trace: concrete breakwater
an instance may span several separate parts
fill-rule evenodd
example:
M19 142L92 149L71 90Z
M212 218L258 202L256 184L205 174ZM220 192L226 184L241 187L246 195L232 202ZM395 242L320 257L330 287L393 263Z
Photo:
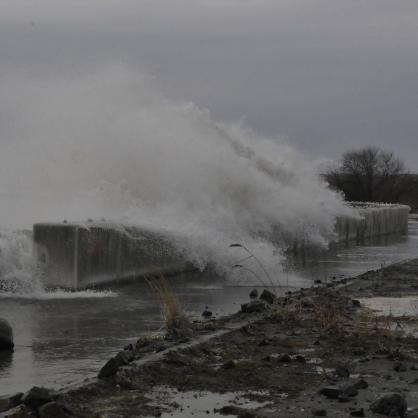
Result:
M335 230L337 235L336 241L341 242L347 242L355 240L358 243L362 243L367 239L383 235L398 234L406 234L408 230L408 218L411 208L405 205L369 203L349 203L357 211L359 216L356 218L343 217L337 218Z
M186 270L192 267L187 263L176 248L169 236L142 228L111 223L85 222L87 223L40 223L33 226L34 251L44 285L49 288L57 288L78 289L90 287L115 280L155 273L173 273Z
M193 268L185 259L175 245L175 238L142 228L111 223L86 222L88 223L46 223L34 224L33 235L36 257L42 273L45 286L77 289L84 288L115 280L158 272L171 273L189 270ZM357 241L359 243L370 237L399 233L407 234L409 207L401 205L351 203L358 216L340 218L336 219L336 241L341 242ZM306 247L302 241L297 241L293 248L297 251Z

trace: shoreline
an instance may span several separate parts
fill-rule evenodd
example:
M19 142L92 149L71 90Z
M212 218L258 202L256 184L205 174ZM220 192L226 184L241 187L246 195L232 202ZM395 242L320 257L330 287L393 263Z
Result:
M360 303L359 298L418 296L418 259L404 261L348 279L337 280L291 293L277 299L267 292L265 300L255 299L244 307L244 311L224 318L194 322L191 327L179 328L176 336L170 340L159 338L140 338L135 346L127 346L102 369L100 378L56 392L49 391L44 407L26 401L0 417L48 416L42 408L55 408L55 417L105 418L167 416L234 416L252 418L331 416L336 418L351 416L379 416L372 413L369 407L385 392L398 393L410 408L408 417L418 416L418 393L413 390L418 386L418 319L416 314L400 317L377 315Z

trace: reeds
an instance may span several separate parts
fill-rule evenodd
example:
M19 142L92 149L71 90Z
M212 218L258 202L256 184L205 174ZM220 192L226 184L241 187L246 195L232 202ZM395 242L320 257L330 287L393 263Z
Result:
M267 281L267 286L271 287L272 291L276 294L275 285L269 273L259 258L251 251L244 245L239 243L235 243L228 246L231 248L240 248L244 250L248 255L248 256L243 259L238 261L239 262L231 267L234 269L238 268L246 271L250 273L259 281L262 286L266 286L266 284L262 277L253 269L247 267L243 263L249 260L253 259L259 267L264 277Z
M156 276L146 276L145 278L151 289L155 292L158 297L162 319L163 319L167 335L171 337L180 336L186 331L191 331L191 325L183 306L177 296L172 289L167 278L163 274L159 274Z

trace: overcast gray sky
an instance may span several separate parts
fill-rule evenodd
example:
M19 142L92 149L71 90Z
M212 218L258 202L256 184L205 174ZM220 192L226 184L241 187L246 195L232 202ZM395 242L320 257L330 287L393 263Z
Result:
M215 118L228 121L245 118L247 124L260 133L287 136L296 147L316 156L334 158L347 149L371 144L394 150L414 172L418 170L418 0L123 0L0 0L0 77L76 77L116 62L123 62L135 70L146 72L155 78L169 96L192 101L202 107L207 107Z

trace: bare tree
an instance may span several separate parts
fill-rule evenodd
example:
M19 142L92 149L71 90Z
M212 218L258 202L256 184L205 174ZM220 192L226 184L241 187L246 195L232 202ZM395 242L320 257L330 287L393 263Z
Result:
M407 179L408 175L405 169L404 163L400 159L396 158L392 152L385 151L375 147L367 147L362 149L349 151L344 153L339 164L336 168L331 169L324 175L331 187L343 192L347 200L356 201L398 202L401 196L406 192L409 187Z

